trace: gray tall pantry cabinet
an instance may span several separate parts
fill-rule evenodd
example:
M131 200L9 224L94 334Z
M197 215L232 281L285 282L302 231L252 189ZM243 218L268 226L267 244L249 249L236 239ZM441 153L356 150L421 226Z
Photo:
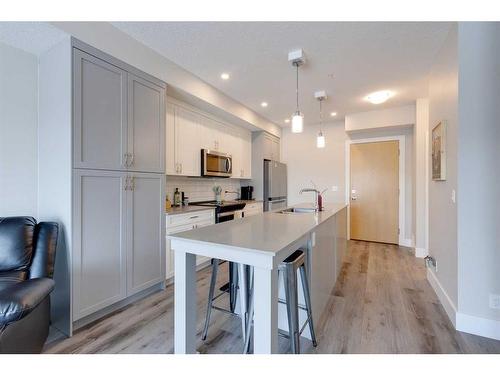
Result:
M71 154L69 158L71 164L70 189L70 214L65 217L47 208L40 215L55 218L65 226L67 262L56 264L58 290L54 297L53 319L61 330L70 335L73 330L164 285L165 275L165 221L163 212L165 184L165 110L166 84L159 80L111 56L71 37L66 47L71 49L71 123ZM56 63L57 49L54 56L46 56L47 64L41 63L41 75L54 79L55 70L48 62ZM51 125L47 119L42 118L42 132ZM54 89L48 86L41 88L41 94ZM42 191L51 188L48 183L42 185ZM60 322L63 315L70 322ZM65 55L64 48L60 46L61 56ZM62 97L63 93L62 89L55 93ZM48 109L56 104L47 103ZM51 82L56 88L58 82ZM63 130L62 122L58 127Z

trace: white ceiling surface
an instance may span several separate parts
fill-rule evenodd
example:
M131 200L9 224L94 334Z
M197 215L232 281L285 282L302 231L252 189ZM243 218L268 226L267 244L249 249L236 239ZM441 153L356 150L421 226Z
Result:
M0 42L25 51L37 55L37 56L46 51L59 42L67 35L65 33L45 22L2 22L0 24Z
M285 127L284 120L295 111L295 70L287 61L288 51L303 47L308 63L300 69L300 107L305 116L305 124L319 122L319 106L313 95L316 90L326 90L329 98L324 104L324 112L337 111L339 120L348 114L413 103L416 98L427 96L427 78L430 67L450 28L451 23L429 23L421 22L405 23L321 22L314 23L298 22L245 23L230 22L115 22L114 26L125 32L273 122ZM387 88L396 92L396 96L384 104L377 106L362 100L367 93ZM228 72L232 77L227 81L220 80L221 72ZM269 105L266 109L260 106L261 101L267 101Z

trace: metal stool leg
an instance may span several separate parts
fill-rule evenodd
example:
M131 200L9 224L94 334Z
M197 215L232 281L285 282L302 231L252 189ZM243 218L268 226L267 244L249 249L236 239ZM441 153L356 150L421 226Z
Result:
M243 354L248 354L250 349L251 330L253 322L254 306L253 276L250 276L249 300L249 301L248 312L248 318L246 326L246 330L244 347Z
M246 336L248 317L248 266L242 264L238 264L238 285L237 292L239 297L240 307L240 318L242 322L242 330L243 340L246 341Z
M218 268L219 266L219 259L213 259L212 268L212 272L209 292L207 308L205 324L202 337L202 340L206 340L211 314L214 294L216 285Z
M300 354L300 336L299 331L298 308L297 285L296 269L292 264L288 264L283 270L286 299L287 314L291 347L292 354Z
M308 320L312 342L314 347L316 347L317 343L314 328L312 313L312 306L310 297L310 293L305 264L302 264L299 268L301 277L304 296L306 306L307 310Z

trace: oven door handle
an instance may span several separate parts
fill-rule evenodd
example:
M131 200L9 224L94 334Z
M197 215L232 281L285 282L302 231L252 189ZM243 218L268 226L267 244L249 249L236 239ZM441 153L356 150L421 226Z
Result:
M235 211L229 211L231 212L227 212L218 214L218 217L225 217L235 215Z

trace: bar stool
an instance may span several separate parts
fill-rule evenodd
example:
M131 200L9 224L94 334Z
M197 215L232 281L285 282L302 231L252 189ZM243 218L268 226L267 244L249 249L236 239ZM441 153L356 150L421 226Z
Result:
M309 286L305 264L305 252L299 249L286 258L278 267L278 272L283 274L285 291L286 301L279 300L278 303L286 303L289 332L288 336L290 340L292 354L300 354L300 336L307 325L309 325L313 346L316 347L317 343L314 328ZM251 323L250 319L253 319L254 307L254 300L253 285L250 286L251 294L248 313L249 319L245 340L244 349L244 354L249 353L251 330ZM305 303L305 306L299 305L298 301L297 284L297 269L300 273ZM299 328L299 308L307 312L307 318L303 326Z
M221 292L214 297L219 266L221 262L219 259L212 259L212 273L210 283L207 307L204 329L202 335L202 340L206 340L211 317L212 308L213 309L235 316L235 307L237 294L240 302L240 315L242 322L242 331L243 339L246 339L245 335L247 331L249 296L248 286L250 285L252 276L250 272L250 267L246 265L229 262L230 274L230 282L221 288ZM230 293L229 310L213 305L216 300L226 293Z

